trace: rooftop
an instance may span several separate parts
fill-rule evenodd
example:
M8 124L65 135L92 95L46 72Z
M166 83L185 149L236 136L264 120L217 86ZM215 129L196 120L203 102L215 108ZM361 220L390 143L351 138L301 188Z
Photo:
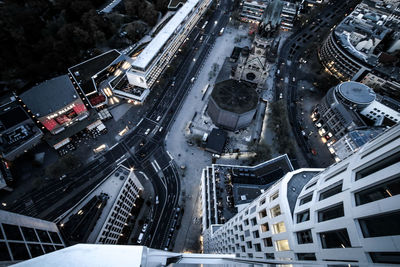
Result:
M180 28L182 23L190 13L199 1L200 0L188 0L176 13L163 28L146 47L139 55L132 64L133 69L145 70L152 61L158 54L162 50L164 46L174 33Z
M19 96L22 100L32 112L36 117L42 117L55 112L63 108L67 105L74 101L79 97L71 81L67 75L63 75L44 82L34 87L23 93Z
M83 216L86 212L80 212L88 203L94 199L99 196L107 196L108 198L105 205L102 207L103 209L98 217L88 218L94 220L95 225L91 226L93 227L89 234L87 234L87 243L94 243L100 232L119 194L127 180L127 177L135 174L125 167L120 165L111 173L103 179L103 181L73 208L69 213L65 215L61 223L67 224L71 216L78 214ZM87 228L87 224L77 226Z
M223 81L216 84L215 85L211 96L219 107L225 110L232 112L241 114L252 110L256 108L258 101L258 95L254 88L254 85L247 82L230 79L230 80Z
M376 96L375 92L369 87L361 83L351 81L349 82L344 82L338 85L338 90L345 98L354 103L361 104L368 104L375 100Z
M337 39L341 44L353 57L374 67L378 62L378 58L383 46L379 46L382 42L390 37L390 32L397 24L391 15L394 11L394 7L380 6L373 1L365 0L355 8L353 12L342 21L336 28L334 33Z
M85 94L89 94L97 91L97 90L92 79L95 75L109 66L119 59L121 55L117 50L111 50L107 52L95 57L85 61L70 68L69 67L69 71L74 78L79 84L81 88Z
M223 150L227 137L227 133L223 130L217 128L213 128L208 137L206 145L206 150L207 150L214 153L221 154L222 154Z
M287 198L289 205L292 217L293 217L293 213L295 208L296 202L300 193L305 185L306 184L315 176L320 172L318 171L312 171L304 170L304 171L296 173L294 173L292 177L290 179L287 185Z

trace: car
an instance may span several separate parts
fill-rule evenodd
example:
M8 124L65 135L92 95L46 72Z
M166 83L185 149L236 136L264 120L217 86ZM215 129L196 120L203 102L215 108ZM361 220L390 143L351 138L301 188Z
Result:
M150 128L149 128L145 131L145 135L148 135L150 131Z
M160 127L159 132L162 132L163 128L164 127Z
M156 119L157 123L159 120L160 122L161 116L158 116Z
M175 86L175 82L174 80L171 84L171 86Z
M292 80L294 83L296 79L295 78L294 76L292 79Z
M280 99L284 98L283 97L283 93L280 93L279 98Z
M61 180L62 180L68 176L65 174L62 175L58 178Z
M142 232L145 233L147 229L148 225L149 224L145 223L142 228Z
M137 240L137 244L141 244L144 234L142 233L140 233L138 239Z
M154 203L159 204L159 199L157 194L156 198L156 202Z

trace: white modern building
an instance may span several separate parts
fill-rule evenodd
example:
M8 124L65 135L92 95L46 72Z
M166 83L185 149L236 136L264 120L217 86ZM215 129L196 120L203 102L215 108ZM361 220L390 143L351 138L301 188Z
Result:
M122 233L124 228L127 224L129 218L132 216L131 211L135 205L135 201L140 195L143 190L142 185L132 170L120 165L110 174L105 179L66 214L64 214L60 220L60 224L63 228L63 232L68 238L68 240L78 243L87 242L87 243L116 244Z
M396 125L365 145L350 157L325 169L299 169L287 174L241 211L224 224L216 225L209 231L204 234L204 252L209 253L235 253L236 257L258 260L274 259L283 261L304 260L323 262L327 264L340 264L344 262L362 266L376 264L383 266L400 263L400 189L400 125Z
M32 258L64 248L65 244L55 223L35 218L14 213L2 210L0 210L0 265L5 265Z
M133 93L136 90L143 90L143 94L147 94L153 85L157 80L163 71L168 65L181 45L185 42L190 33L207 9L212 0L188 0L167 23L138 56L133 59L132 66L127 72L127 78L131 87L130 89ZM139 100L144 101L144 97ZM118 95L122 95L119 91ZM132 92L127 92L125 93L129 94Z

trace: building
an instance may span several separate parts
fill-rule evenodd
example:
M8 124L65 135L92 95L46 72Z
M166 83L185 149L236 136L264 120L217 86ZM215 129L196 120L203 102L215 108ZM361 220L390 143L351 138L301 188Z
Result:
M262 20L263 14L268 4L264 1L248 0L243 0L241 4L242 5L242 9L240 13L240 19L245 22L258 23Z
M319 52L319 57L327 72L342 81L354 80L359 81L363 80L367 85L371 85L371 81L375 84L383 87L381 91L398 91L399 75L398 67L394 66L399 58L395 56L400 50L398 43L400 38L399 34L400 10L397 4L382 5L384 3L377 1L363 1L334 29L324 43ZM370 71L374 74L369 75Z
M376 96L372 89L362 84L354 82L344 82L330 89L320 103L316 105L311 117L320 135L325 143L328 141L328 144L333 143L342 137L347 133L358 128L368 126L357 112L369 105L375 100Z
M93 110L88 110L87 105L82 101L68 75L62 75L42 83L22 93L18 97L18 101L22 103L22 107L31 118L41 129L44 134L44 138L48 144L57 150L71 142L71 137L88 127L93 123L102 124L98 119L97 111Z
M292 29L294 25L294 21L297 15L297 4L290 2L284 1L281 13L281 29L284 31L288 31Z
M327 143L328 147L348 133L357 129L365 129L365 127L378 126L385 126L390 127L399 122L400 122L400 103L390 98L378 95L370 88L363 84L355 82L344 82L330 89L320 103L316 105L311 116L324 143Z
M251 49L244 47L241 51L238 61L237 60L237 65L234 69L234 73L232 78L239 81L246 81L250 83L256 84L258 89L260 90L264 88L268 73L269 69L269 66L267 62L267 53L271 48L273 43L273 39L269 38L264 38L257 34L254 39L252 45Z
M66 246L55 223L2 210L0 210L0 264L8 265L14 263L40 256L47 253L62 249Z
M151 88L158 79L161 74L171 61L181 45L185 42L190 33L206 11L212 0L206 0L202 1L198 0L188 0L175 14L157 34L138 56L132 61L132 66L127 72L127 77L132 91L139 90L147 94ZM140 100L144 102L144 98Z
M283 7L283 2L279 0L274 0L276 1L271 1L268 5L264 13L262 21L259 26L258 30L258 34L263 37L268 38L272 37L278 33L281 23L281 14Z
M121 165L119 165L114 171L104 178L102 182L78 203L66 214L59 220L63 232L69 242L74 243L117 244L118 240L123 234L128 221L132 216L131 210L134 209L136 200L140 197L143 187L133 171Z
M334 143L329 147L330 152L335 155L335 160L338 161L342 160L346 158L352 154L369 141L373 139L380 134L386 129L382 127L376 127L374 128L370 128L362 130L362 129L358 130L354 130L348 133Z
M361 110L360 114L375 122L378 126L383 124L392 126L393 125L400 122L400 103L391 98L379 95L376 95L376 100L362 110Z
M258 101L258 95L252 85L247 82L241 82L234 80L228 80L216 83L210 97L207 109L208 114L216 126L233 131L247 127L251 122L255 114Z
M351 156L325 169L299 169L288 173L224 224L216 225L203 238L205 253L217 253L234 254L238 257L254 260L264 260L273 259L286 261L305 260L328 264L341 264L346 261L356 265L389 264L400 264L400 253L397 245L400 240L399 180L400 170L399 156L400 152L400 125L397 125L366 144Z
M13 94L10 94L3 97L0 104L0 149L2 154L2 158L11 161L40 142L43 134L38 127L40 127L39 123L35 123L29 116L28 114L19 103Z
M217 155L221 155L224 151L224 149L227 137L227 133L224 130L216 128L213 128L207 138L205 146L205 150L212 153Z
M391 68L391 72L387 74L379 69L372 70L371 72L366 72L365 76L359 78L360 82L374 89L374 91L382 95L388 96L400 102L400 69L396 68Z
M112 96L112 89L118 86L120 81L124 79L126 69L130 68L130 65L127 58L116 50L111 50L92 58L91 58L68 69L70 78L75 88L87 107L95 108L100 107L108 103L108 96Z
M203 232L208 233L214 228L227 221L261 194L272 184L289 172L293 171L293 167L287 155L283 155L255 166L242 166L234 165L214 164L203 169L201 178L202 218Z

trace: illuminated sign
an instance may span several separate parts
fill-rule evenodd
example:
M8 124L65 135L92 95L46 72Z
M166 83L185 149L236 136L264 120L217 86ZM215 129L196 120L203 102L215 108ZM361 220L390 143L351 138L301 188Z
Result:
M57 111L57 112L47 116L45 117L49 120L59 116L75 107L75 103L73 103L69 105Z

